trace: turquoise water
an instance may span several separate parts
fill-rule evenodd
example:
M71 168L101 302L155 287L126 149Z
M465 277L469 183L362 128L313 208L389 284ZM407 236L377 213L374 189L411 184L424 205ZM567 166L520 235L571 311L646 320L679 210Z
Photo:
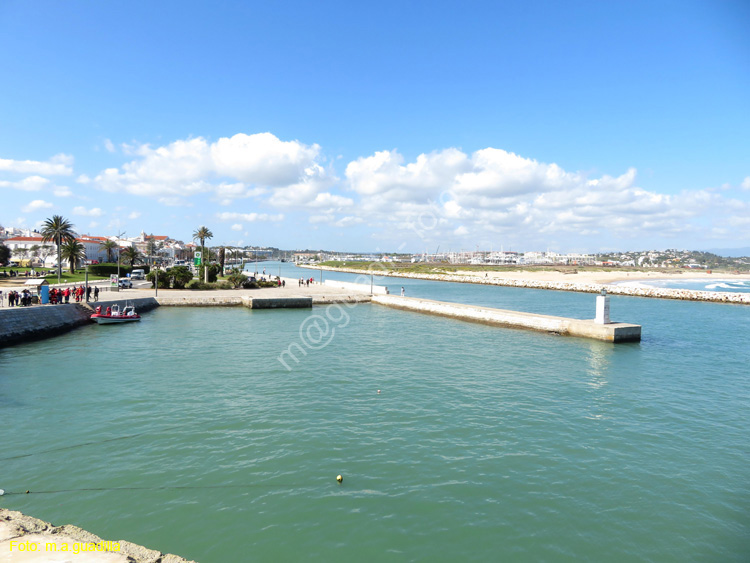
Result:
M110 539L124 539L201 561L491 561L745 561L750 550L750 374L750 308L733 305L612 297L613 318L644 324L643 342L619 345L473 324L368 305L278 311L160 308L135 325L86 327L59 337L0 351L0 485L5 491L33 493L1 496L0 505L61 524L70 522ZM593 317L592 295L395 279L411 295L573 316ZM288 370L278 359L293 343L298 362L286 356Z

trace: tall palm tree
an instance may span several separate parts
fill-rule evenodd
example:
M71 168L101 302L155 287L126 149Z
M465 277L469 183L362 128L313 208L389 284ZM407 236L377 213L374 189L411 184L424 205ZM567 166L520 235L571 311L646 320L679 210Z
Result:
M75 267L78 262L84 260L86 255L84 245L74 239L73 240L67 241L62 245L61 254L62 258L69 261L71 274L75 273Z
M112 255L114 250L117 249L118 245L115 241L110 240L106 240L100 244L100 250L106 251L107 255L107 262L110 263L112 262Z
M141 252L134 246L131 246L122 251L121 256L124 262L128 263L131 267L141 260L142 256Z
M208 280L208 257L205 250L205 240L213 238L213 234L206 226L202 226L193 233L193 240L200 240L201 245L202 249L202 262L204 265L205 279L206 284Z
M48 219L43 223L41 232L43 242L55 241L57 249L58 284L60 283L61 273L61 251L62 243L76 240L73 230L73 225L66 219L59 215L53 215L52 219Z

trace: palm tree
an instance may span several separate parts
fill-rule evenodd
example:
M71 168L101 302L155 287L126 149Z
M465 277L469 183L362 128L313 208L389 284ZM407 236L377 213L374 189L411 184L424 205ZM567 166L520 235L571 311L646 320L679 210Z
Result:
M47 242L54 241L57 247L58 284L60 283L61 273L61 251L62 243L76 240L73 230L73 225L66 219L59 215L53 215L52 219L48 219L43 223L41 232L43 242Z
M142 255L138 249L134 246L130 246L123 251L121 255L124 262L128 263L131 267L141 260Z
M114 249L118 248L118 244L114 241L110 240L106 240L100 244L100 250L106 251L107 255L107 262L110 263L112 262L112 256Z
M61 254L62 258L69 261L71 274L75 273L76 263L85 259L86 254L84 245L74 239L64 243L61 250Z
M213 238L213 234L206 226L202 226L193 233L193 240L200 240L201 245L202 249L202 262L204 265L205 279L206 284L208 280L208 257L205 251L205 240Z

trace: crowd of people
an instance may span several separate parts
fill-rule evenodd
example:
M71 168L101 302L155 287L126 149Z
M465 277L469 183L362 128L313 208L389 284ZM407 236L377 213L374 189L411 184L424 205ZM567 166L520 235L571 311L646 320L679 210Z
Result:
M27 289L25 289L20 292L14 290L7 292L8 307L21 306L28 306L32 304L32 293ZM0 306L4 306L4 302L5 296L0 289Z
M98 302L99 290L98 286L88 286L86 287L82 285L81 286L69 288L59 289L52 288L49 293L49 300L50 304L69 303L71 298L76 302L90 301L93 293L93 300Z
M49 291L49 303L54 305L59 304L70 303L71 297L75 303L92 300L98 302L100 291L98 286L82 286L77 286L61 288L51 288ZM0 307L5 306L6 294L9 307L32 305L34 294L29 289L25 289L19 292L15 290L4 292L0 289Z

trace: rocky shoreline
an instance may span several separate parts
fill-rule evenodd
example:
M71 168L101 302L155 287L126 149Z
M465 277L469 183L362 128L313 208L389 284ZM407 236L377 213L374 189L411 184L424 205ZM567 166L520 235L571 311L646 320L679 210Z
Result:
M20 512L0 508L0 560L32 562L59 561L81 562L142 563L194 563L176 555L164 553L122 540L112 541L105 540L87 531L72 525L55 526L42 520L28 516Z
M464 275L439 274L401 273L388 270L366 271L351 268L313 267L307 267L311 269L351 273L366 276L384 276L461 283L467 283L536 289L593 293L600 293L605 289L609 294L653 298L741 304L750 305L750 293L713 292L709 291L663 288L636 287L624 285L593 283L548 281L525 279L492 278Z

